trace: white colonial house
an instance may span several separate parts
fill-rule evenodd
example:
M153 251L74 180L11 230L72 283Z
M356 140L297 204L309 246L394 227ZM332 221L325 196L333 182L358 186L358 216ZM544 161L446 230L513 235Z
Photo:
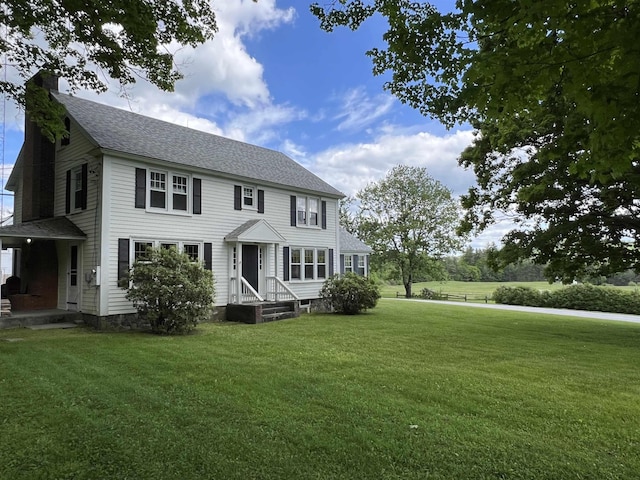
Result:
M178 248L213 271L216 283L215 303L218 307L285 300L304 303L316 298L325 279L339 270L340 244L337 203L343 194L282 153L184 127L59 93L56 78L38 75L32 80L49 89L53 99L64 107L68 137L51 144L26 114L25 141L6 187L15 192L15 225L0 228L2 248L15 248L12 283L5 286L14 310L53 309L81 311L87 323L121 323L135 311L121 287L125 272L148 245Z

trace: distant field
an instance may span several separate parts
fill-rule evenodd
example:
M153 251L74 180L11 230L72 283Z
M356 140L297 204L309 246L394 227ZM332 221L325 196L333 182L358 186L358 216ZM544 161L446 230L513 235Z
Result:
M472 296L477 300L481 297L487 296L491 297L492 293L500 286L522 286L542 290L552 291L565 287L560 283L549 284L545 282L471 282L450 281L446 282L422 282L413 284L412 290L414 294L419 294L422 289L427 288L434 291L456 295L467 295ZM397 292L404 296L404 287L401 285L386 285L382 287L381 292L383 297L395 297ZM639 287L616 287L626 289L634 289Z

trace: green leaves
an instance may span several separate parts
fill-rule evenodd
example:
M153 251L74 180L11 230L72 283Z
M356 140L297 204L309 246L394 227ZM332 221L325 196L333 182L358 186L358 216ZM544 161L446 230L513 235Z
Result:
M396 266L401 273L405 287L409 296L413 276L419 271L429 266L429 259L441 256L456 250L462 245L463 239L456 235L455 231L460 219L460 207L447 188L428 174L425 168L398 165L391 170L385 178L375 183L371 183L355 195L360 202L357 215L358 235L374 249L375 254Z
M342 17L332 17L335 2L324 12L322 29L346 24L352 7L373 9L387 20L389 28L383 37L387 49L371 49L374 74L392 73L386 87L402 101L450 126L469 122L479 132L473 145L461 154L460 165L474 170L478 184L461 200L468 209L461 232L480 231L492 224L501 211L520 224L504 238L502 263L530 257L541 263L549 263L548 276L570 281L576 276L597 272L604 274L630 268L640 271L640 256L634 254L640 237L639 226L640 162L640 45L640 3L633 1L565 1L459 0L451 12L438 11L426 2L388 1L355 2L341 0Z
M212 310L215 291L212 273L198 263L192 262L188 255L179 252L174 248L148 248L146 254L135 262L131 269L129 276L130 285L127 289L126 299L132 300L139 315L149 322L153 331L159 333L178 334L187 333L196 327L199 322L208 320Z
M47 0L13 0L6 3L0 15L4 33L0 46L0 54L6 55L6 63L16 70L21 79L15 83L0 83L0 90L19 104L24 105L26 100L23 83L39 70L67 80L72 91L79 89L106 90L106 85L95 72L103 71L123 85L135 83L137 78L145 78L161 89L171 91L181 75L173 61L173 56L168 47L172 44L195 46L213 37L217 29L214 12L207 0L113 0L108 2L69 0L62 2ZM34 118L49 138L58 138L63 130L61 121L50 123L54 112L41 102L37 105L50 110L37 112Z

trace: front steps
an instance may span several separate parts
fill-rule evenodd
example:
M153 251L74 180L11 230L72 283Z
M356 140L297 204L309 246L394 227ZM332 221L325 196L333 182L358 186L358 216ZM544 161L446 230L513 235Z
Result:
M15 328L25 328L33 326L61 323L84 324L82 313L63 310L58 310L52 309L50 310L18 311L11 312L11 316L4 316L0 317L0 329Z
M231 321L252 324L262 323L289 318L294 318L299 317L300 313L299 301L285 301L283 302L269 302L241 304L228 304L226 310L226 320Z

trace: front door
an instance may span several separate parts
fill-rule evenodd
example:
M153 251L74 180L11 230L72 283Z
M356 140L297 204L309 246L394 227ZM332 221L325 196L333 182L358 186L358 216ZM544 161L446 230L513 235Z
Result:
M258 293L259 291L258 259L258 245L252 245L242 244L242 275Z
M79 283L79 258L78 245L71 245L69 251L68 268L67 277L68 275L67 290L67 310L77 311L78 310L80 286Z

